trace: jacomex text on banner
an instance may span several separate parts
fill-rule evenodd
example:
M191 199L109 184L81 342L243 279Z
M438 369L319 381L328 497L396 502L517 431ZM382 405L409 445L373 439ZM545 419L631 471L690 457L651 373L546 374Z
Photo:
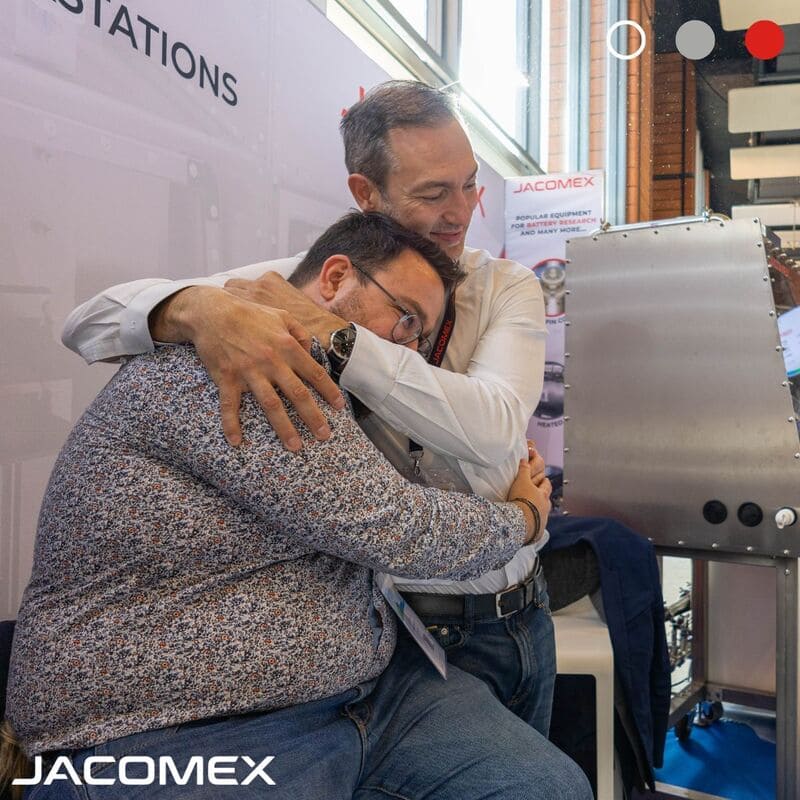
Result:
M604 180L602 170L576 173L539 175L509 178L505 181L505 256L533 269L541 282L546 304L547 340L543 394L528 427L528 436L535 441L547 464L558 473L563 466L564 337L565 291L568 272L565 261L565 244L568 239L586 235L601 226L603 217Z

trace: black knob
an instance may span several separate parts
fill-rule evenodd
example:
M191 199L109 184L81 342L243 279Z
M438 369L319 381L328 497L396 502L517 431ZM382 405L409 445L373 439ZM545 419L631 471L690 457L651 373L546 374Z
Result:
M710 500L704 505L702 513L705 520L712 524L722 524L727 518L728 513L725 504L718 500Z
M762 510L757 504L750 502L745 502L739 508L737 514L739 521L744 525L748 527L756 527L763 521L763 514Z

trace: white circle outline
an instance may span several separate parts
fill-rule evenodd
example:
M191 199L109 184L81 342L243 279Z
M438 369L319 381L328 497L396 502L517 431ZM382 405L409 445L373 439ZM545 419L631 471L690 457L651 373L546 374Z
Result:
M647 39L646 34L641 25L633 20L620 20L613 24L609 29L607 35L607 48L612 55L617 58L623 60L632 60L641 55L646 46ZM630 26L637 30L641 39L641 43L639 47L634 53L625 55L614 48L611 42L611 37L616 30L623 25Z

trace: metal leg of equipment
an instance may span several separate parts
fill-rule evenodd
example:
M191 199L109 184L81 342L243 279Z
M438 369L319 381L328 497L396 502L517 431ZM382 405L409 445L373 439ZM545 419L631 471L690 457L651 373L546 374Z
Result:
M800 598L798 592L798 570L800 559L777 559L775 565L777 572L777 637L776 660L776 711L777 779L776 794L777 800L788 800L800 796L800 718L798 704L800 677L798 673L798 634L800 626Z
M776 800L796 800L800 795L800 680L798 650L800 638L800 592L798 580L800 560L792 558L745 557L723 553L711 554L705 551L693 551L659 547L659 554L693 559L692 614L692 680L690 686L673 698L670 716L670 726L679 721L699 702L708 699L726 700L756 707L774 709L776 713ZM774 697L761 692L709 683L707 677L708 602L707 593L707 568L709 560L775 568L776 572L776 621L777 625L776 654L776 691Z

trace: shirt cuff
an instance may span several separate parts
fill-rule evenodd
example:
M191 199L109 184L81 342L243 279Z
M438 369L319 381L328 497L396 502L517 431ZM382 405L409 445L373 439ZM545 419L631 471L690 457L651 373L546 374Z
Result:
M396 383L396 375L402 351L400 346L379 337L371 331L359 325L354 325L358 331L353 351L341 374L339 383L341 387L351 391L358 396L368 395L375 402L382 404L391 393Z
M185 288L197 285L223 287L229 278L227 276L172 281L158 284L147 288L137 294L122 312L120 320L120 340L123 346L123 352L127 354L135 354L154 351L154 345L149 329L149 314L164 300Z

